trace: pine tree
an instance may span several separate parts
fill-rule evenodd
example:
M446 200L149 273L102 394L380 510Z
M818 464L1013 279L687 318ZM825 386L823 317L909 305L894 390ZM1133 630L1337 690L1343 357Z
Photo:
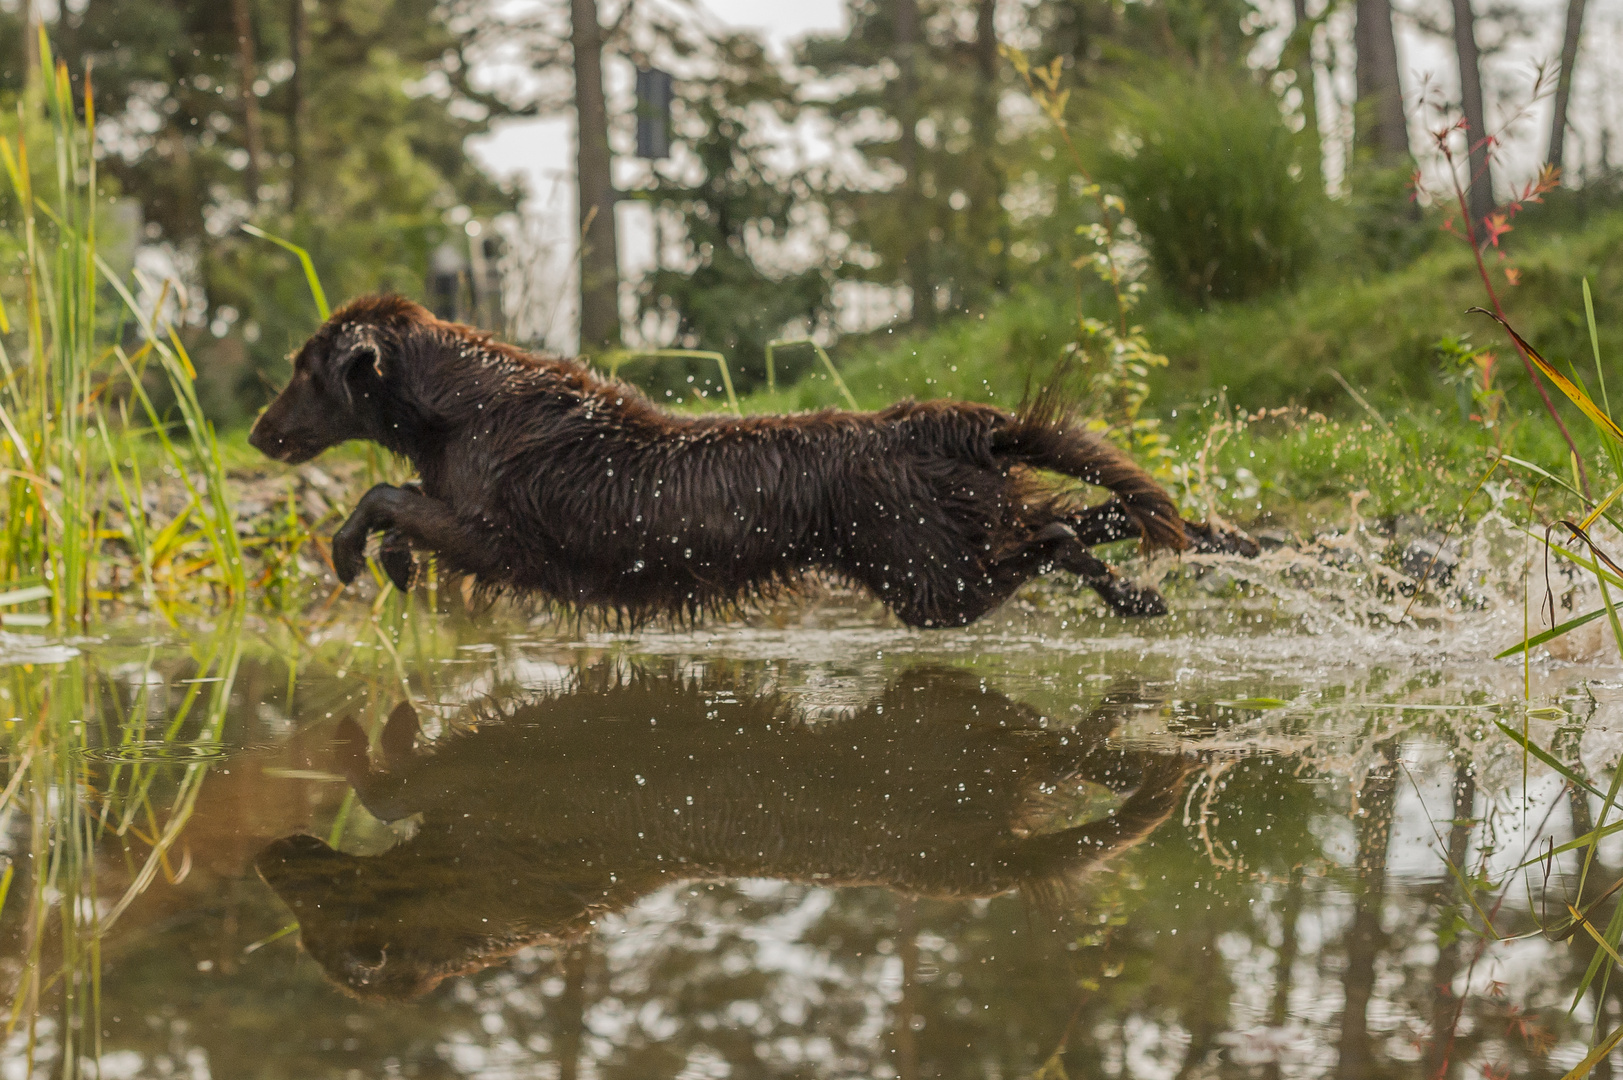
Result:
M185 0L91 0L46 27L76 74L91 60L100 129L109 152L101 170L140 208L146 244L167 245L191 289L191 334L213 410L226 419L248 416L265 391L256 371L277 381L286 375L281 359L314 328L316 317L301 275L286 254L238 231L240 222L251 221L309 247L333 301L381 289L422 296L429 252L452 230L442 215L459 204L485 216L513 207L515 200L479 171L464 150L467 137L485 131L498 103L471 90L462 56L469 39L435 0L402 0L383 6L358 0L236 0L224 4Z
M850 88L811 103L826 113L862 160L864 175L844 176L826 193L835 224L867 258L847 260L842 271L847 277L909 287L914 322L929 323L940 313L978 307L1005 283L1008 217L1001 200L1006 186L997 105L1003 86L1002 66L996 62L995 14L987 0L854 0L849 10L850 32L842 37L814 38L804 43L798 59L831 84Z
M820 243L793 244L795 230L811 227L819 213L819 198L805 170L781 165L770 128L791 123L797 114L794 90L751 34L735 32L689 43L687 66L701 72L675 81L673 159L655 165L652 184L635 196L652 204L660 240L661 263L638 284L640 310L657 340L688 348L718 351L733 360L735 381L747 388L763 378L765 347L789 328L814 329L827 322L832 299L832 272ZM653 382L679 386L678 376L714 377L714 364L666 361Z

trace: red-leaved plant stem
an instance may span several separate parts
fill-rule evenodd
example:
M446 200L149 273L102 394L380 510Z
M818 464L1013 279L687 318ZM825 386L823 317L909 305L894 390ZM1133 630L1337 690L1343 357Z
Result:
M1506 319L1483 258L1476 225L1467 205L1465 192L1459 183L1457 169L1453 168L1453 157L1445 145L1444 152L1451 166L1450 173L1456 199L1467 230L1467 239L1473 253L1475 264L1495 314L1502 319ZM1530 379L1537 390L1546 408L1559 430L1577 466L1581 488L1586 497L1589 493L1587 470L1573 438L1564 423L1537 370L1519 343L1512 339L1512 343Z

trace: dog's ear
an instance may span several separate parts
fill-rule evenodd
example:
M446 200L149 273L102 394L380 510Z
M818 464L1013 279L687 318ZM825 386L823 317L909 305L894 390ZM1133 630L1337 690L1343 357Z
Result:
M391 770L409 764L421 728L418 714L409 701L403 701L391 711L381 736L381 746L386 764Z
M356 328L341 341L335 350L336 358L333 363L347 404L353 406L353 395L358 388L363 390L370 383L382 380L386 374L381 343L369 328Z
M346 716L340 720L332 739L333 761L336 768L354 785L364 781L370 772L369 741L366 733L352 716Z

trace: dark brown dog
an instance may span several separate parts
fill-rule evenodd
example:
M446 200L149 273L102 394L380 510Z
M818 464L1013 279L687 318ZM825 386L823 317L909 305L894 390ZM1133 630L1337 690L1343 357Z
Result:
M398 587L410 586L413 547L436 552L447 572L473 574L481 586L536 593L575 609L611 610L634 623L660 614L693 617L793 583L807 570L824 570L869 588L909 626L966 625L998 605L1026 580L1056 568L1076 572L1120 615L1164 614L1161 596L1121 580L1088 546L1135 536L1148 548L1177 548L1224 539L1181 520L1170 498L1148 474L1105 440L1084 429L1056 393L1045 392L1015 413L963 402L904 402L875 413L823 412L787 416L691 417L660 410L627 384L602 379L580 363L524 353L397 297L371 297L339 310L298 352L292 381L257 421L249 441L272 458L297 463L347 439L370 439L409 459L421 475L420 487L374 486L333 539L333 565L346 584L363 568L368 535L386 532L380 560ZM1090 509L1036 472L1054 471L1111 490L1115 498Z
M1148 702L1133 687L1121 687L1075 726L1046 725L1038 710L1009 699L969 672L937 669L907 671L853 717L809 723L788 701L722 673L694 680L673 671L633 674L588 668L567 692L478 710L471 729L417 749L418 718L408 703L396 707L381 737L384 769L370 762L367 736L352 719L337 728L338 762L365 808L384 821L422 815L415 835L379 856L348 855L307 834L276 840L256 857L258 872L298 917L303 947L339 986L361 997L391 999L417 997L447 977L485 969L531 944L561 945L590 934L595 922L676 881L766 877L830 887L882 885L908 895L948 898L990 897L1018 889L1051 911L1066 905L1094 869L1147 838L1177 806L1193 761L1178 753L1120 746L1110 735Z

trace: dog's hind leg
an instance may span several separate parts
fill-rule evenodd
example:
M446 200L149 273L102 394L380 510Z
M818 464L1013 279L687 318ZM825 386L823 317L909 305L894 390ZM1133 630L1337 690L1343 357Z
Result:
M1074 530L1079 541L1089 547L1126 539L1140 539L1141 529L1119 500L1112 499L1069 516L1067 522ZM1192 550L1198 553L1238 555L1249 558L1257 555L1261 550L1254 540L1239 530L1214 520L1199 523L1183 520L1183 530Z
M1165 599L1154 589L1137 585L1122 578L1113 569L1079 544L1066 546L1056 559L1056 565L1077 575L1105 601L1116 615L1131 617L1158 616L1167 614L1168 608Z
M1041 574L1060 568L1076 574L1105 601L1116 615L1132 617L1165 615L1168 610L1165 600L1156 590L1133 584L1119 576L1110 565L1094 556L1072 527L1065 523L1055 521L1039 530L1022 550L1008 558L1031 566L1031 572Z

